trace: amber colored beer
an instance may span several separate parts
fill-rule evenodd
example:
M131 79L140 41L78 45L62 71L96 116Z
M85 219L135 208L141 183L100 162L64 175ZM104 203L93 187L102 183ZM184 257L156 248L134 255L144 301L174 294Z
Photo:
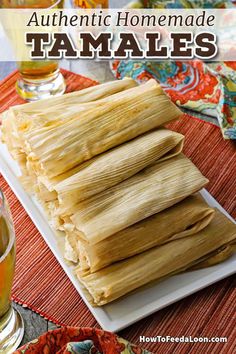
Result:
M10 303L11 305L10 299L11 289L13 281L15 262L15 246L14 237L9 230L6 220L4 216L0 216L0 326L1 324L1 320L10 308Z
M22 61L18 63L18 67L21 74L24 78L30 80L30 79L43 80L48 78L55 74L55 73L58 69L58 62L54 61L50 61L44 60L46 61L38 61L34 62L28 61Z
M73 0L73 3L74 7L85 8L85 9L102 8L108 8L109 4L109 0Z
M13 353L19 345L23 337L24 331L24 322L19 312L15 309L13 307L11 303L11 290L13 282L15 263L15 236L12 218L7 201L0 188L0 353L9 354Z
M2 8L13 8L22 9L33 8L37 9L48 8L52 7L55 8L62 8L63 6L63 2L65 1L51 0L27 0L23 1L15 0L2 0L0 3Z
M58 69L58 61L49 61L45 60L43 61L26 61L18 62L18 67L21 74L25 79L37 79L42 80L46 79L54 74ZM63 1L53 0L28 0L24 1L14 0L2 0L2 8L8 8L23 9L28 8L37 9L50 8L52 5L54 9L63 7Z
M12 43L14 51L16 52L17 64L20 74L20 78L17 82L16 88L19 95L26 100L32 101L57 95L63 94L65 90L65 83L63 78L59 71L59 66L58 61L52 60L46 60L24 61L20 60L24 55L24 48L19 45L19 38L23 38L24 34L24 28L22 33L17 33L16 31L8 32L8 36ZM63 8L64 0L2 0L2 3L0 0L0 7L20 10L23 9L58 9ZM19 12L19 22L22 20Z

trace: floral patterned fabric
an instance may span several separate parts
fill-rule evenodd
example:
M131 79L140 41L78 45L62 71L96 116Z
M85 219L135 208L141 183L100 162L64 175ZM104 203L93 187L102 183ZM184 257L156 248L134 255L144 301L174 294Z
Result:
M145 7L154 8L203 8L231 8L234 1L228 0L143 0L143 3Z
M117 60L112 63L112 70L116 78L131 77L139 82L145 81L151 78L155 78L174 102L180 106L193 111L212 116L217 118L221 128L224 139L236 139L236 62L208 63L204 63L198 60L187 61L183 62L179 61L164 61L160 62L125 60L121 61ZM236 0L142 0L143 7L154 8L228 8L236 6Z
M151 353L132 344L110 332L103 331L95 328L85 328L63 327L62 328L45 333L37 339L25 345L12 354L90 354L151 354Z

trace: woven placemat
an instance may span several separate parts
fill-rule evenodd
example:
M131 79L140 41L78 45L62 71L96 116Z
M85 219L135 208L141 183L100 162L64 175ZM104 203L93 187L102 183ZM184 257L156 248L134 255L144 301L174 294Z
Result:
M13 300L26 306L58 324L85 326L99 326L85 305L21 205L1 175L0 177L0 185L8 199L14 220L17 239L17 258L16 271L12 296ZM160 354L234 353L236 348L236 317L235 313L236 299L236 278L232 276L154 314L122 331L120 335L134 343L140 345L139 336L165 336L220 337L227 337L227 343L141 343L143 347ZM232 216L236 217L236 186L235 182L236 170L236 148L232 142L223 140L219 128L213 125L192 117L185 115L180 121L170 124L170 128L186 135L184 152L198 167L209 180L208 190L217 200ZM16 94L14 89L17 73L15 72L0 83L0 112L6 109L11 105L24 103ZM63 71L63 75L67 78L67 91L77 90L97 83L81 76L69 72Z

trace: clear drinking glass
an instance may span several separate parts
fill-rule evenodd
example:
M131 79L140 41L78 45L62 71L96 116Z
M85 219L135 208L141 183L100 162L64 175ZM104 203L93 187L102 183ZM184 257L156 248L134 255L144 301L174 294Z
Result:
M1 190L0 191L0 353L9 354L13 352L19 345L22 339L24 332L24 324L21 316L12 306L10 298L15 266L15 234L11 214L6 200Z
M52 60L35 60L31 61L18 61L17 63L20 75L16 85L16 90L21 97L28 101L33 101L54 96L62 95L66 88L64 79L59 70L58 61ZM2 0L0 3L2 8L21 9L52 9L63 8L64 0ZM8 34L12 43L13 47L17 47L19 33L15 32Z

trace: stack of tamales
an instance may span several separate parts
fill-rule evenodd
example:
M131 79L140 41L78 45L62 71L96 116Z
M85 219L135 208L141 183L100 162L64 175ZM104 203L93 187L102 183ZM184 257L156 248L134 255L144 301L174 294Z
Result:
M55 229L63 231L65 238L65 258L75 264L75 270L79 280L83 285L91 302L95 305L103 305L147 284L188 269L196 269L216 264L233 254L236 237L236 226L219 212L209 207L197 192L209 182L182 152L184 136L166 129L162 125L180 117L181 112L168 98L157 83L152 79L139 87L131 78L100 85L62 96L10 108L2 117L2 137L14 159L18 162L22 172L21 180L29 192L35 194L44 207Z

